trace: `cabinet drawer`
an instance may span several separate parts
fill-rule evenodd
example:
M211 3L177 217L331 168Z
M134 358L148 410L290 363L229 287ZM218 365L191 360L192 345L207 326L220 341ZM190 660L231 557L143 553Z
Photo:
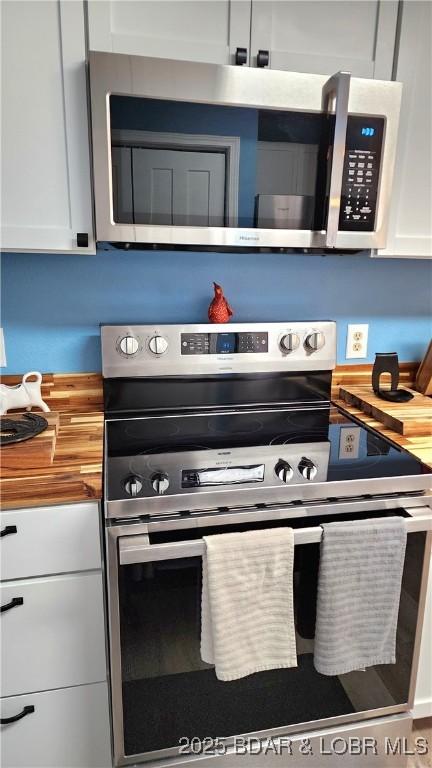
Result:
M0 527L3 535L0 540L1 570L1 581L5 580L58 573L96 569L101 567L99 516L99 507L96 502L88 503L19 509L0 513Z
M0 601L3 608L0 619L2 643L1 650L1 696L8 696L69 686L102 681L106 679L105 640L102 577L101 572L96 572L8 582L0 585ZM14 599L23 602L13 605ZM6 605L12 606L4 611Z
M1 764L6 768L105 768L111 767L109 715L107 683L95 684L2 699L0 703L1 718L13 717L23 711L24 707L34 707L34 711L14 722L0 727L1 737Z

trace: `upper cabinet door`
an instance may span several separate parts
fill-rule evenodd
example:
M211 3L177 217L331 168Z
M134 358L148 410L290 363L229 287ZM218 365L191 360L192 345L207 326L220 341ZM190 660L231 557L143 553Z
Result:
M2 175L1 242L4 250L17 251L94 252L86 85L84 8L82 2L62 0L28 1L2 1ZM88 235L88 247L80 248L77 243L77 234Z
M222 64L235 64L236 48L245 48L249 55L250 16L251 0L162 0L145 0L141 3L134 0L88 0L89 46L90 50Z
M269 51L269 67L282 70L331 75L340 70L351 72L354 76L381 79L391 79L396 32L398 5L397 0L353 0L343 3L338 0L277 0L273 2L266 0L252 0L251 43L251 64L256 67L258 51Z
M432 258L432 200L431 179L432 157L431 135L432 131L432 52L432 4L427 2L413 0L403 4L395 80L402 82L403 86L399 133L389 224L389 230L386 249L378 251L376 255L385 257Z

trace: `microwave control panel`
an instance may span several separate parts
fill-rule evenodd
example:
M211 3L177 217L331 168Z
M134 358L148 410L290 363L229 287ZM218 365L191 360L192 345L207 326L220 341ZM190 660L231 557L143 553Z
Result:
M374 231L375 227L376 209L385 119L381 117L364 117L349 115L347 125L346 145L343 174L339 229L343 231Z

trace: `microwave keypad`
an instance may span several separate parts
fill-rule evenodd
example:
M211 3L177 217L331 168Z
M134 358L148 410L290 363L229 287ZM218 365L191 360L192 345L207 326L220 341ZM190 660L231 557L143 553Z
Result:
M384 119L379 118L348 116L347 137L344 165L339 226L339 230L373 231L375 227L376 208Z
M342 212L342 221L365 222L370 222L374 223L376 203L376 191L374 184L376 173L376 164L375 153L351 152L347 152L348 164L348 178L344 179L342 195L345 199L345 203Z

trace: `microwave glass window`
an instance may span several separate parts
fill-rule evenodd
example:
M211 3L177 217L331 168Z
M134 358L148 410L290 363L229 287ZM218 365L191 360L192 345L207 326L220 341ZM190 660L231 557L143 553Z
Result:
M112 210L114 223L161 226L208 227L227 227L321 231L325 227L335 117L324 113L307 113L117 96L110 96L112 185ZM348 119L343 174L339 229L374 231L384 123L382 117L349 115Z
M323 185L318 173L320 146L324 137L322 115L126 97L112 95L110 99L113 222L127 224L172 225L194 227L229 227L301 229L311 229L321 201Z

